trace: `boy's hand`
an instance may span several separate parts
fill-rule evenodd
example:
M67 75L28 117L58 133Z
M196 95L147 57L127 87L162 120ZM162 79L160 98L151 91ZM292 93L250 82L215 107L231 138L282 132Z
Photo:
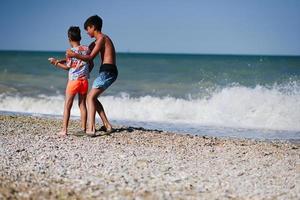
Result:
M77 70L81 68L83 65L84 67L85 62L81 61L79 62L78 62L75 68L75 70Z
M69 48L66 52L66 56L69 57L74 57L75 53L71 50Z

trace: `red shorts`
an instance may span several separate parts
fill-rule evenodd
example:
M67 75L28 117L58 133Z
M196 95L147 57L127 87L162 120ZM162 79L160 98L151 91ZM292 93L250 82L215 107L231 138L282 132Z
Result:
M87 94L88 90L88 80L86 79L81 79L79 80L69 80L67 84L66 91L66 93L71 94L78 94L76 93L83 94Z

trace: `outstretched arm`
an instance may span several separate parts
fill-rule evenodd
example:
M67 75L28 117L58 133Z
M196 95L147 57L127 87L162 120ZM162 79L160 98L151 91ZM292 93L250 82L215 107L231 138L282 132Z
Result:
M66 52L66 56L69 57L74 57L81 60L85 61L89 61L93 60L100 51L101 47L103 46L103 42L104 42L103 38L100 39L95 42L95 46L92 51L89 55L82 55L75 53L69 49Z
M65 70L69 70L70 68L66 65L61 63L64 62L62 60L58 60L54 58L50 58L47 60L49 60L51 64L56 66Z
M66 59L65 58L63 59L58 60L57 59L58 63L66 63Z
M56 63L58 64L54 65L65 70L69 70L70 69L67 65L60 63Z

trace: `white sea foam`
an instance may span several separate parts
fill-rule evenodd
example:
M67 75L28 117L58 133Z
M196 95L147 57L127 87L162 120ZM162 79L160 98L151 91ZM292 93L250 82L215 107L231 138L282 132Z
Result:
M300 131L300 92L282 92L279 88L275 87L270 89L260 86L253 88L249 88L241 86L233 86L221 90L212 94L210 98L194 99L189 100L170 97L158 97L146 96L135 98L130 97L127 93L117 97L111 96L99 97L110 119L155 122L181 123L185 123L209 126L217 126L239 128L258 128L276 130ZM35 98L28 97L6 96L2 94L0 97L0 110L7 111L62 115L63 111L63 96L52 97L42 96ZM73 106L72 115L79 116L80 113L76 101Z

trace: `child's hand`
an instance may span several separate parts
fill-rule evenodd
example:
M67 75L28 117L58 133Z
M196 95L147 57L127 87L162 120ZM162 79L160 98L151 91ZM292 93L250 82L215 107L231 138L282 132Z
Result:
M48 59L52 65L57 65L58 61L57 59L53 58L48 58Z
M74 57L74 52L72 50L68 49L66 52L66 56L69 57L69 58Z

